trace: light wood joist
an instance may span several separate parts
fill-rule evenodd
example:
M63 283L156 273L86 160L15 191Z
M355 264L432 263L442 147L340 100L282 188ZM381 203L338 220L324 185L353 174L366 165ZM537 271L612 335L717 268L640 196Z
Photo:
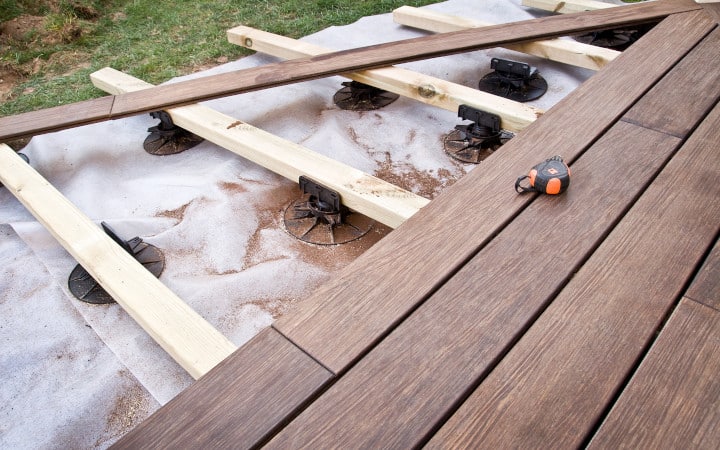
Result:
M539 117L544 112L537 108L467 87L405 69L394 67L383 68L343 74L348 78L428 104L457 112L460 105L464 104L500 116L502 129L515 132L520 131ZM295 59L332 53L330 49L245 26L239 26L227 31L229 42L260 52L286 59Z
M582 12L616 7L620 5L600 1L592 0L523 0L521 5L547 11L564 14Z
M614 50L586 44L567 39L551 39L515 44L505 45L504 47L511 50L548 59L554 61L594 70L598 70L617 57L620 52ZM471 19L442 13L425 8L417 8L409 6L403 6L393 11L393 18L396 23L407 26L438 33L443 33L489 26L494 24Z
M158 344L194 378L197 380L238 348L158 280L144 267L116 243L65 197L8 146L0 143L0 180L55 238Z
M102 121L194 103L215 98L344 73L383 67L395 64L522 42L562 36L574 33L625 26L661 19L673 14L703 8L691 0L663 0L589 12L581 15L559 15L494 26L433 35L277 63L165 85L142 91L100 98L42 110L0 118L0 142Z
M429 200L294 143L271 134L202 105L190 105L167 110L175 124L295 182L302 174L338 192L344 205L393 228L398 226L427 204ZM105 68L90 75L95 86L109 93L118 94L150 89L153 85L111 68Z

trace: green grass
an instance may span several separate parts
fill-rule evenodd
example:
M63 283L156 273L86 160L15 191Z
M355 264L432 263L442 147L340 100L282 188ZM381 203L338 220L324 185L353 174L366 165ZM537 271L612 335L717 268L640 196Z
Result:
M363 16L389 12L402 5L422 6L437 0L280 0L250 1L240 0L195 1L189 0L20 0L0 0L0 22L25 14L45 16L44 29L38 34L30 34L1 47L0 52L0 67L11 67L27 76L14 91L10 99L0 106L0 117L106 95L89 83L89 74L103 67L110 66L154 84L191 72L201 66L214 65L227 59L232 60L252 52L227 43L225 32L230 28L242 24L291 37L298 38L330 26L351 23Z

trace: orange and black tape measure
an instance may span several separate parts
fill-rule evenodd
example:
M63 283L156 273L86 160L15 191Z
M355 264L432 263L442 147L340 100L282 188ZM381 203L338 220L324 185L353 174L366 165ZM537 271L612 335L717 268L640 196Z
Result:
M515 189L518 193L531 192L536 192L553 195L562 193L566 190L570 182L570 169L564 162L560 156L555 156L533 167L528 174L518 178L515 184ZM524 186L520 183L527 179L530 186Z

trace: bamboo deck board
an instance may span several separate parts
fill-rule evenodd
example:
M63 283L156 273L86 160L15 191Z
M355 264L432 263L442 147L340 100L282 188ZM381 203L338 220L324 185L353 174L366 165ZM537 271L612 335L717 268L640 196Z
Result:
M544 197L536 200L445 284L386 337L321 397L271 441L270 448L327 447L337 443L346 448L371 448L381 446L408 448L419 446L453 408L511 346L521 332L543 310L611 228L615 219L628 207L678 146L678 138L620 122L571 166L578 182L561 197ZM607 183L604 178L591 175L601 167L617 176L616 183ZM633 148L633 159L623 157L624 148Z
M275 327L335 373L339 373L366 352L461 266L510 220L527 206L530 198L517 196L512 187L516 177L525 173L540 160L558 154L570 163L628 109L710 30L712 24L701 14L690 13L671 17L656 27L652 32L573 92L503 147L506 158L490 158L444 192L401 227L402 233L392 233L352 263L344 276L322 286L292 313L278 320ZM675 27L687 30L687 34L672 40L672 46L654 46L655 41L663 42ZM639 73L627 71L626 64L636 64L653 69ZM414 262L407 265L397 265L398 259Z
M720 369L720 311L683 298L652 348L609 416L590 443L589 448L717 448L720 441L720 379L717 375Z
M481 33L462 32L346 51L155 88L140 95L124 94L0 120L0 140L139 113L312 78L489 46L662 19L658 26L484 162L356 260L277 323L252 339L117 443L114 448L387 447L439 447L566 446L628 447L669 443L717 446L720 426L718 368L718 251L710 251L720 232L720 188L716 184L719 168L720 114L717 67L702 61L717 59L718 9L686 0L663 1L541 19L483 29ZM515 178L537 162L558 153L573 165L573 182L567 193L557 197L519 196L511 189ZM56 114L82 110L78 117L57 121ZM709 257L682 298L705 254ZM672 91L678 84L687 88L685 96Z
M704 176L676 177L677 173L718 173L720 165L716 149L705 137L720 125L719 107L712 118L704 123L699 134L686 143L598 249L534 324L433 439L429 448L483 447L488 448L556 447L560 448L581 447L590 436L616 394L622 387L678 298L720 230L720 203L712 200L720 197L720 189L707 190ZM636 446L630 438L630 448L651 448L645 445Z
M271 328L267 328L221 363L199 383L181 393L163 408L161 413L152 416L115 444L113 448L160 448L207 449L209 444L214 448L248 448L265 437L300 405L331 378L331 374Z
M720 241L718 241L707 259L705 263L685 295L688 298L720 311L720 283L717 282L720 280Z
M715 29L700 45L678 63L669 76L665 77L626 114L624 120L680 137L685 136L697 123L697 117L707 113L714 105L720 95L720 84L712 71L707 70L712 61L720 61L720 29Z

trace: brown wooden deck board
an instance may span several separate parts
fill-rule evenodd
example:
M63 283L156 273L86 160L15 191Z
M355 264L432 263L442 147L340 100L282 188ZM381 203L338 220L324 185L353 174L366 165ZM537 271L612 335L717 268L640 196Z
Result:
M439 286L505 224L527 204L529 197L519 197L512 188L515 179L543 158L558 154L571 161L616 120L684 55L716 25L702 13L687 13L669 17L648 34L503 147L502 157L489 158L392 233L352 263L343 274L320 288L296 309L275 324L276 328L334 372L339 373L370 348ZM642 71L627 71L627 65L646 68ZM676 32L677 28L685 31L679 36ZM413 261L398 265L397 261Z
M348 448L368 448L380 445L407 448L422 444L424 439L515 341L519 333L546 305L612 226L679 145L679 138L620 122L572 166L576 182L562 197L539 197L436 293L335 384L271 441L271 448L294 448L300 446L323 448L335 444ZM592 175L602 168L616 175L615 183L607 183L604 178ZM632 157L624 151L633 147Z
M113 446L113 448L195 448L199 449L218 448L248 448L264 438L300 405L330 379L331 374L271 328L267 328L221 363L189 389L185 390Z
M612 449L663 448L712 449L720 447L720 340L720 312L684 297L613 410L588 447L592 449L608 448Z
M535 40L614 26L622 26L664 18L669 14L702 9L691 0L663 0L618 8L599 10L580 15L553 16L513 23L428 36L283 62L159 86L146 90L108 97L97 101L112 105L111 111L90 109L78 114L79 109L94 102L85 102L0 119L0 142L98 121L129 116L246 92L338 74L491 47L512 43Z
M697 117L707 113L715 104L720 94L720 85L716 72L707 68L712 61L720 61L720 29L716 28L713 32L674 68L670 76L665 77L624 116L624 120L680 137L686 136L697 123Z
M695 301L715 309L720 310L720 241L718 241L706 261L702 268L686 293L685 296Z
M720 125L720 107L716 107L713 115L684 146L634 207L528 332L434 438L429 447L512 448L535 447L555 447L564 448L580 446L593 430L609 402L621 387L676 300L720 229L720 187L708 189L706 184L709 174L720 172L720 160L709 136L717 136ZM686 173L688 177L677 177L676 173Z

